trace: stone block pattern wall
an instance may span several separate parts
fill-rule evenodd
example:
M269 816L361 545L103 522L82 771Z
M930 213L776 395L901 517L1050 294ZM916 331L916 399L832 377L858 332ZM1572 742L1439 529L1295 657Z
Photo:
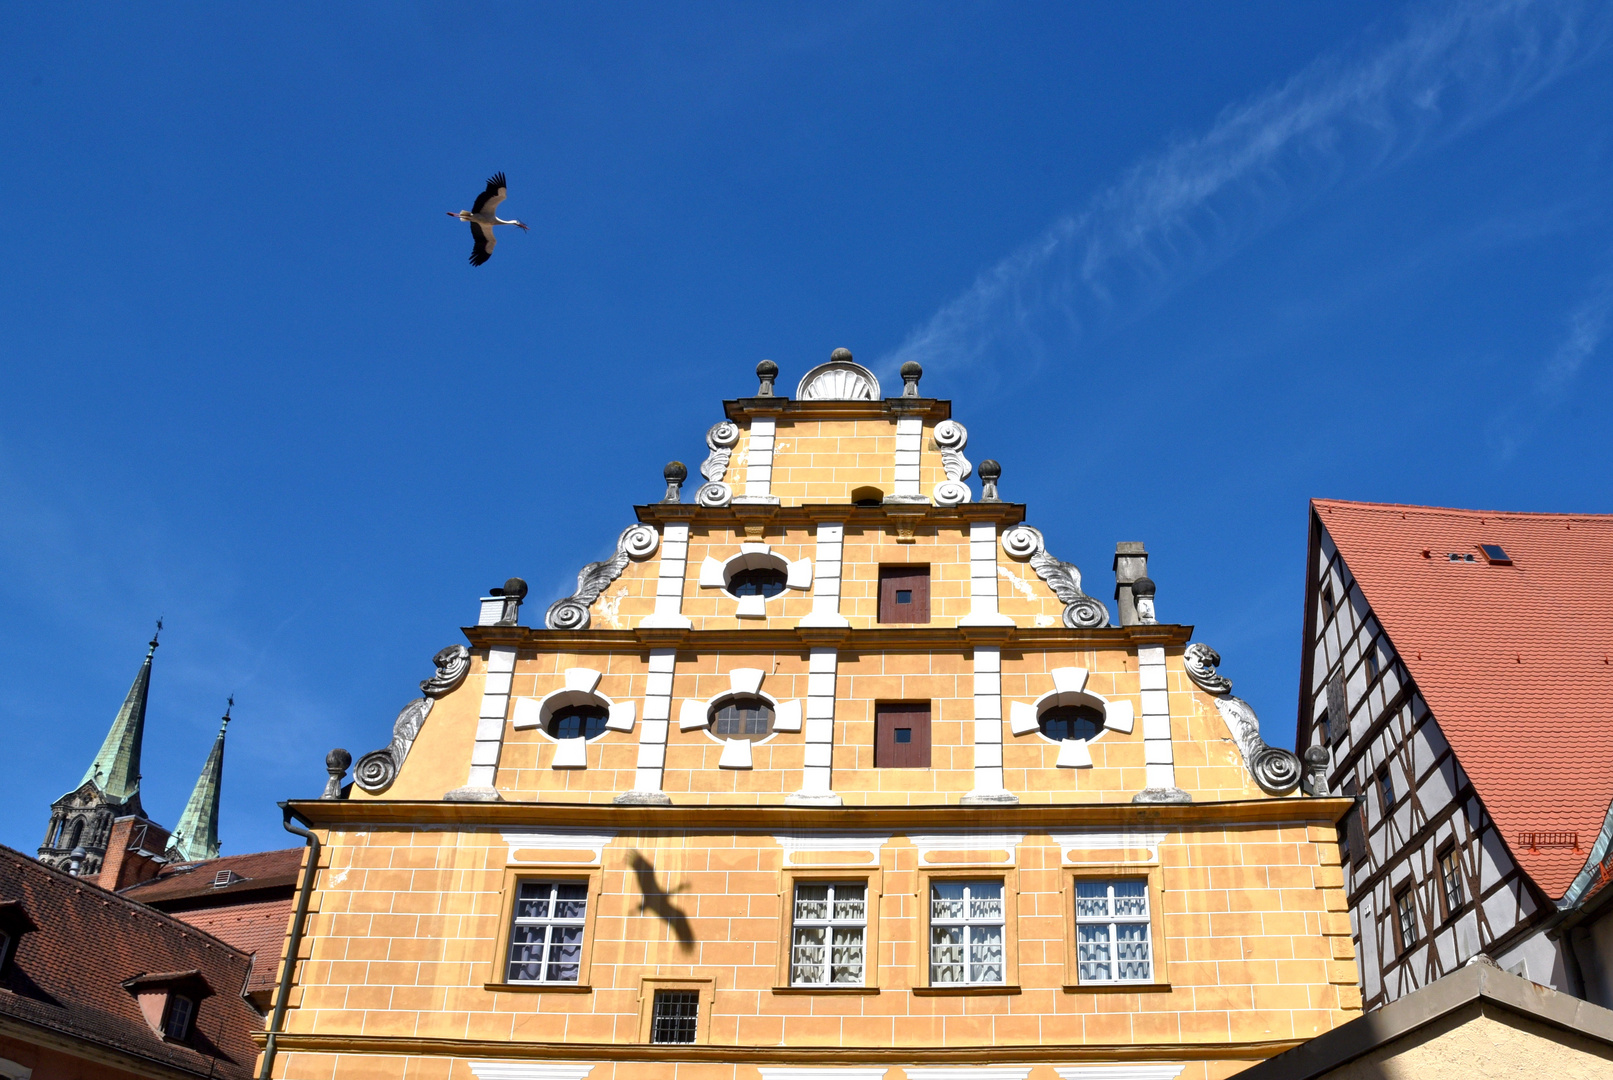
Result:
M1193 827L1164 833L1155 848L1086 849L1063 835L1030 834L1005 851L967 851L981 839L962 832L951 846L926 836L924 850L897 834L872 852L796 852L795 858L867 883L877 921L876 993L777 993L787 924L785 849L773 835L664 831L654 835L617 834L595 862L592 852L514 849L499 831L377 830L329 833L315 900L311 939L288 1017L288 1032L483 1040L638 1044L642 977L713 979L708 1044L737 1047L899 1047L1048 1045L1159 1044L1173 1048L1160 1057L1193 1063L1195 1045L1309 1038L1349 1019L1361 1007L1333 827L1255 824ZM1143 991L1068 989L1067 871L1087 864L1123 862L1120 874L1158 872L1157 939L1169 982ZM923 996L928 928L920 871L960 867L1008 881L1018 983L1015 992L973 996ZM487 986L502 981L501 941L513 866L529 876L598 874L588 992L511 992ZM276 1075L306 1080L363 1075L323 1054L283 1055ZM421 1060L406 1075L448 1075L446 1060ZM1214 1060L1183 1075L1220 1077L1237 1070ZM342 1060L374 1070L381 1057ZM756 1076L739 1064L729 1076Z
M839 653L832 732L832 786L848 806L955 802L975 786L974 670L968 649ZM511 708L494 785L507 801L559 800L606 803L635 787L649 683L649 649L627 651L519 652L510 684ZM703 729L681 730L677 719L684 700L703 702L727 692L733 669L763 670L762 692L779 701L807 703L809 650L802 646L783 651L679 651L673 676L662 788L675 802L776 803L801 787L807 731L780 731L753 745L751 769L719 768L724 742ZM1090 768L1058 768L1059 744L1034 731L1015 736L1004 718L1001 754L1005 788L1024 802L1126 802L1147 785L1144 727L1105 731L1089 742ZM1199 802L1262 798L1211 699L1188 680L1178 651L1168 651L1166 675L1176 782ZM614 702L634 701L637 715L634 731L608 731L584 745L585 768L554 768L556 741L536 728L514 728L512 719L521 699L538 699L565 686L565 671L579 666L601 672L596 691ZM475 740L484 674L480 658L463 685L437 703L393 788L383 798L437 798L462 782L462 762ZM1001 664L1003 714L1013 701L1032 703L1054 688L1051 671L1064 666L1087 669L1087 690L1141 712L1137 656L1120 650L1003 650ZM927 702L931 711L931 766L927 769L874 767L875 708L884 702Z

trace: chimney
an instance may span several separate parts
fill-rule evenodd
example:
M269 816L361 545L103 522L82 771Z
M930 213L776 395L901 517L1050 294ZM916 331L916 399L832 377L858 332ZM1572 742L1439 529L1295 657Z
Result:
M161 856L168 846L169 832L136 815L125 815L114 820L97 882L104 889L116 891L156 877L166 860Z
M1139 625L1141 621L1138 614L1131 583L1146 577L1148 556L1143 542L1117 542L1113 563L1116 578L1115 597L1121 626Z

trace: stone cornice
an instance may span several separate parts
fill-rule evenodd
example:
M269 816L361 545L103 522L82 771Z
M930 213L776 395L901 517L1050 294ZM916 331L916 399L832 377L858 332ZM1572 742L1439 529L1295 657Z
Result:
M670 628L645 628L633 630L554 630L521 626L469 626L461 629L474 648L501 645L533 650L593 653L673 646L692 650L803 649L816 645L835 645L846 653L886 651L965 651L985 642L1022 650L1132 650L1139 646L1160 645L1173 650L1184 649L1194 633L1191 625L1155 624L1082 629L1003 626L944 627L895 625L861 628L790 627L701 630Z
M799 400L783 397L727 399L723 402L726 418L736 421L746 421L753 416L775 416L792 420L866 419L893 418L899 415L920 415L932 423L949 419L951 415L951 400L896 397L870 401L820 400Z
M857 506L844 503L812 504L786 506L767 504L733 504L723 507L704 507L692 502L647 504L633 507L638 521L659 525L669 522L695 522L703 526L725 526L739 531L745 523L763 519L769 528L796 527L808 530L821 521L838 522L857 527L884 527L898 522L904 528L946 525L965 529L973 522L994 522L1000 531L1021 523L1025 517L1026 504L1003 502L972 502L946 507L919 503Z
M577 1061L753 1063L763 1065L844 1065L864 1063L891 1066L940 1063L957 1064L1186 1060L1265 1059L1300 1045L1304 1040L1194 1042L983 1045L969 1046L751 1046L702 1044L676 1045L611 1042L550 1042L288 1033L276 1036L278 1050L323 1053L409 1055L440 1057ZM262 1046L264 1035L253 1035Z
M1293 797L1181 804L1090 803L965 806L957 804L821 807L770 805L685 804L668 806L617 805L612 803L407 801L382 798L295 801L288 804L299 817L314 827L370 826L569 827L626 831L679 829L760 832L808 829L866 830L899 832L953 828L1032 832L1083 827L1122 828L1184 828L1286 823L1334 825L1355 805L1353 799Z

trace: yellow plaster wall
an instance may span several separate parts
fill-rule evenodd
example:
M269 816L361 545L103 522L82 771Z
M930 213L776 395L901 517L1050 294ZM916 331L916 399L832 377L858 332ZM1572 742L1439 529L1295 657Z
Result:
M1354 1016L1360 1006L1333 827L1263 824L1195 827L1167 833L1159 851L1163 890L1157 910L1169 983L1146 991L1065 989L1065 864L1060 847L1045 835L1026 835L1010 867L980 867L980 877L1011 876L1018 896L1009 913L1017 935L1018 991L980 996L919 996L928 932L917 848L899 834L882 846L877 866L844 866L847 879L868 878L878 900L876 994L775 993L784 929L782 848L771 835L666 830L655 835L621 834L604 849L587 993L486 989L501 969L500 941L512 853L497 829L438 831L401 828L328 833L306 957L287 1023L288 1032L543 1042L638 1043L641 977L670 976L714 979L708 1043L729 1046L913 1047L1108 1044L1184 1044L1172 1058L1193 1060L1192 1045L1310 1038ZM532 876L577 872L577 862L521 865ZM288 1058L281 1075L314 1075L315 1064ZM1075 852L1072 866L1100 854Z
M883 565L929 565L931 580L931 621L932 626L954 626L971 610L968 530L952 526L920 526L909 541L900 538L894 528L868 528L849 523L845 528L842 556L840 613L855 628L877 627L879 568ZM813 608L812 590L789 589L767 602L767 617L739 619L736 613L737 602L721 588L699 586L700 567L707 556L723 563L740 553L740 545L751 539L739 531L696 524L691 528L681 608L695 630L750 628L786 629L795 627ZM594 627L629 630L654 611L661 552L641 563L630 563L590 609ZM1029 567L1003 555L997 551L999 610L1027 628L1061 626L1063 605ZM810 558L816 562L816 537L810 528L770 526L759 539L786 561Z
M842 651L837 669L833 787L849 806L952 802L973 788L973 671L971 655L961 647L929 651ZM1004 785L1026 803L1126 802L1145 785L1140 714L1131 733L1107 730L1089 743L1092 768L1058 769L1058 745L1037 733L1014 736L1008 722L1011 701L1033 702L1053 689L1051 670L1060 667L1088 668L1088 689L1110 700L1127 701L1141 714L1136 655L1118 650L1017 650L1009 646L1002 655ZM801 787L804 732L779 732L753 746L753 769L718 769L723 743L703 730L679 730L680 701L712 699L729 690L731 670L752 667L767 672L761 689L777 701L806 701L808 654L804 645L783 650L679 652L662 788L677 802L776 803ZM607 802L633 787L640 732L608 732L588 742L586 769L553 769L554 741L536 728L517 729L507 720L496 786L508 801L549 800ZM1201 802L1263 798L1212 700L1186 676L1179 650L1166 655L1177 784ZM485 657L477 654L464 685L437 702L387 799L435 799L464 783L485 674ZM587 667L603 673L597 690L612 701L635 701L637 722L642 722L648 653L638 648L613 652L519 653L512 685L513 698L538 698L563 687L566 668ZM930 769L874 768L874 705L884 702L928 702L932 712Z

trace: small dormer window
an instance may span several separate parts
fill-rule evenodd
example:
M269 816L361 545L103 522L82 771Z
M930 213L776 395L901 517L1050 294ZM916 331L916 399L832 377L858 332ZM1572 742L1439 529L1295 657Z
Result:
M163 1031L164 1038L174 1041L183 1041L189 1033L195 1010L195 1002L187 996L175 994L170 996Z
M10 934L4 930L0 930L0 969L3 969L8 959L12 942Z
M243 879L232 871L227 869L217 871L212 882L212 888L223 888Z

